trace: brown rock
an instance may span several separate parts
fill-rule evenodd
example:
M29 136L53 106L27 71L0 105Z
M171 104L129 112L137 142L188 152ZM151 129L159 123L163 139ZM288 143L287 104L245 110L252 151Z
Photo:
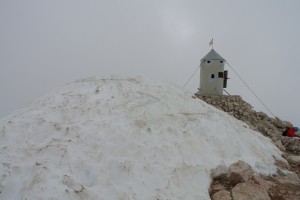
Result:
M286 161L282 160L276 160L275 163L275 165L283 169L285 169L290 170L290 166L289 165Z
M234 163L229 167L228 179L229 183L234 186L239 183L245 182L251 179L254 173L250 165L246 163L243 161L239 161Z
M264 179L261 177L257 176L253 176L252 179L254 183L262 187L267 191L272 187L276 185L276 184L270 181L268 181Z
M212 196L212 200L232 200L231 195L230 197L230 192L229 192L225 190L222 190L216 193Z
M236 108L237 106L238 108L239 104L238 102L234 102L233 104Z
M292 155L290 156L288 156L287 159L289 162L295 165L300 166L300 156Z
M300 186L300 180L297 174L295 173L291 173L287 174L283 176L278 176L274 178L279 182L283 184L289 184L297 186Z
M260 186L261 185L256 184L252 181L247 181L249 182L241 183L237 184L232 190L232 194L233 200L271 200L265 188Z
M225 186L221 185L223 184L218 183L213 185L212 184L211 189L212 191L216 191L225 190Z

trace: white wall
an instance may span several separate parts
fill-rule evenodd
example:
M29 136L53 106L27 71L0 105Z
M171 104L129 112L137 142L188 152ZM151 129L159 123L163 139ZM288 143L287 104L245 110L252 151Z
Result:
M223 78L219 78L218 75L219 72L224 72L224 61L218 60L206 60L202 62L200 66L200 94L203 95L222 95L223 93ZM212 78L212 74L214 74L214 78ZM210 62L210 63L207 62L211 61Z

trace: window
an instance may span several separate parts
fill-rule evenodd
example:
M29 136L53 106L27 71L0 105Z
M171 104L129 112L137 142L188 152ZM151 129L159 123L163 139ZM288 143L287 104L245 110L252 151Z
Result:
M214 74L211 74L211 78L213 79L214 78Z
M222 72L218 72L218 78L223 78L224 77L224 73Z

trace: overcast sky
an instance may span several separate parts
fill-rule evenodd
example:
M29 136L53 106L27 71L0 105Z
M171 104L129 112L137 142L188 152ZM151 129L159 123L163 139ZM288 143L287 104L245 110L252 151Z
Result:
M300 126L299 104L300 96L299 84L300 64L300 0L219 0L180 0L62 0L0 0L0 90L1 94L0 117L6 116L23 107L28 103L68 83L84 77L96 75L139 75L152 79L174 83L179 86L183 86L198 66L202 57L210 51L209 42L214 37L214 48L239 74L273 113L281 119L290 121L295 125ZM225 66L229 71L229 79L227 91L231 94L240 95L259 111L267 112L260 103L229 68ZM199 85L199 70L185 88L192 92L196 92Z

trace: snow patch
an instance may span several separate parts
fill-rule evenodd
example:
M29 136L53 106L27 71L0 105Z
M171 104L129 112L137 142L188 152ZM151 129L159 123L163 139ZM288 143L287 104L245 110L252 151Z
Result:
M172 84L149 80L144 78L120 77L92 77L68 84L61 89L39 99L13 115L0 119L0 199L7 199L159 199L210 199L208 191L211 180L210 171L220 165L227 166L238 160L242 160L250 164L256 173L268 175L276 172L273 158L282 159L281 153L269 139L251 130L243 123L198 99L193 99L191 94Z

